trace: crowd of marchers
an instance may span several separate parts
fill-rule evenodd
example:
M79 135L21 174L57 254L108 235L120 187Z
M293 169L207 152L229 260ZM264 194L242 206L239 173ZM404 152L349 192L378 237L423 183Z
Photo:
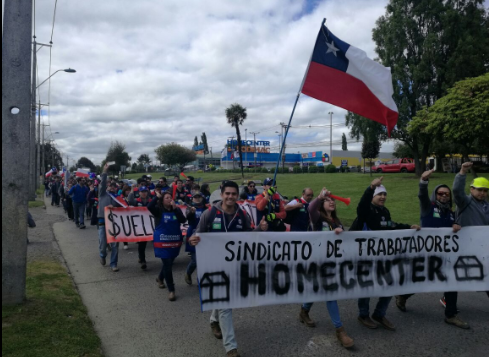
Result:
M285 231L287 224L293 232L332 231L339 235L345 230L336 209L336 201L325 186L317 196L311 188L304 188L301 196L286 202L278 191L277 182L270 178L263 180L263 192L259 194L255 182L250 180L241 192L235 181L223 181L220 187L220 199L210 203L209 184L197 185L191 175L184 182L176 175L170 185L163 176L156 184L144 175L131 187L109 177L107 164L98 180L81 177L66 180L56 177L46 182L46 195L52 195L52 206L63 206L68 217L80 230L85 228L85 215L90 221L90 225L97 226L99 241L98 253L100 264L104 266L110 250L110 266L113 272L119 271L118 262L119 243L107 243L104 212L106 208L123 207L146 207L155 218L154 239L153 243L155 255L162 260L161 271L155 280L159 288L168 289L170 301L176 301L175 286L172 269L174 260L180 253L183 244L190 259L184 279L186 284L192 285L192 275L197 266L195 247L201 240L200 233L208 232L223 233L245 231ZM429 193L428 186L433 170L426 171L421 176L419 184L420 224L400 223L394 220L386 206L388 195L382 177L374 179L364 192L357 207L357 217L349 230L389 230L433 228L451 228L455 232L469 226L489 226L488 179L479 176L471 182L469 195L465 191L466 176L472 165L471 161L463 164L451 187L447 184L438 185ZM223 341L227 356L239 357L232 316L232 309L212 310L210 318L210 327L214 336ZM369 297L358 299L358 321L371 330L380 326L393 332L397 328L385 317L392 297L380 297L371 314ZM446 323L464 329L470 329L469 324L458 317L457 292L448 291L439 299L444 308ZM352 347L354 342L343 326L337 301L325 301L339 343L346 348ZM313 303L304 302L298 315L299 321L312 328L316 325L310 314ZM257 211L256 222L237 204L239 200L255 201ZM138 263L143 270L147 269L146 252L147 241L138 244ZM397 309L407 312L407 301L412 294L395 296ZM128 243L124 243L124 249L129 249ZM182 231L183 223L188 226Z

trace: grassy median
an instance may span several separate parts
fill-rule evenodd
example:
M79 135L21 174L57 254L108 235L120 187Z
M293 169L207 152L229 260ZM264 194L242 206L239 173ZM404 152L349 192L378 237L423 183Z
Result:
M65 269L60 263L52 261L30 262L27 267L26 294L26 302L21 305L2 307L2 356L35 357L41 356L60 357L80 356L87 357L104 356L101 352L101 342L94 329L79 295Z

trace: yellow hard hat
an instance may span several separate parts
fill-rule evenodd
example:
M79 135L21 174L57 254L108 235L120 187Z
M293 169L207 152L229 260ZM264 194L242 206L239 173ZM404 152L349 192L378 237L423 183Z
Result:
M474 179L471 185L471 187L478 188L484 188L489 189L489 180L483 177L479 177L479 178Z

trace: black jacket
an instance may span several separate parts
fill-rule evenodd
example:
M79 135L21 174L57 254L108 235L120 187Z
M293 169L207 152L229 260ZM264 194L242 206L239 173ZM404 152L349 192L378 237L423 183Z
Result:
M397 223L391 220L391 216L389 210L385 207L376 206L371 203L375 190L369 186L364 193L357 208L357 226L361 231L365 223L369 230L377 231L378 230L391 230L410 229L412 225Z

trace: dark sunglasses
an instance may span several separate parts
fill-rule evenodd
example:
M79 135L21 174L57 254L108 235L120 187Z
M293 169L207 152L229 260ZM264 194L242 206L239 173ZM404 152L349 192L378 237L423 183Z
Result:
M450 195L450 193L448 192L437 192L437 195L442 196L449 197Z
M254 185L249 185L248 187L253 188L257 187Z

